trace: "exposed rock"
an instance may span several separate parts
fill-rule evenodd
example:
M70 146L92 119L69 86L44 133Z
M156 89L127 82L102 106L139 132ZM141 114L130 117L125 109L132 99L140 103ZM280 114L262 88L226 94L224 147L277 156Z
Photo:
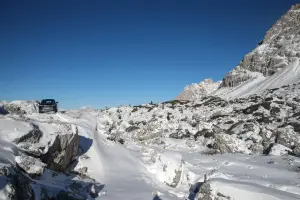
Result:
M279 128L277 131L278 136L277 139L277 143L278 143L285 146L289 148L294 148L296 143L300 143L300 135L293 130L295 129L291 126L289 125L283 128Z
M260 105L261 104L256 104L252 105L243 110L243 113L246 114L251 114L255 112L253 111L257 111L259 109Z
M221 82L222 81L213 82L213 80L209 79L205 79L205 80L201 82L198 84L194 83L185 87L183 91L176 97L176 100L193 100L198 99L202 97L210 95L213 92L218 88Z
M27 113L28 114L33 113L37 113L38 111L38 102L36 101L14 101L10 102L0 102L0 107L1 107L5 110L10 113L22 115Z
M269 151L268 155L278 156L287 155L293 151L291 149L284 146L280 144L273 144L270 149L270 153Z
M252 72L257 72L262 74L265 76L269 76L273 74L280 69L287 66L294 58L300 55L296 52L300 52L300 36L299 32L300 28L300 17L299 6L295 5L287 13L280 18L271 29L267 32L265 37L258 47L251 52L245 55L243 59L237 67L226 75L221 83L221 87L233 87L238 85L242 82L246 81L254 76Z
M125 131L128 132L132 132L132 131L140 129L139 127L135 126L129 126L128 129L127 127Z
M236 138L230 135L224 134L217 134L215 138L215 141L213 145L213 148L218 150L222 153L246 153L246 154L250 153L245 144L242 140Z
M200 186L199 192L197 194L196 199L199 200L214 200L212 196L212 191L211 187L209 183L206 182L204 183Z
M186 138L190 138L191 136L190 132L186 129L187 130L183 130L179 128L180 129L175 130L177 131L169 135L170 138L181 139Z
M208 129L202 129L202 130L197 132L194 136L194 138L196 141L199 136L203 136L207 138L212 137L214 136L214 132L212 130Z
M298 142L295 146L295 148L293 150L293 154L297 156L300 156L300 145Z
M43 173L46 166L46 164L42 163L39 159L23 154L21 156L17 156L16 159L16 161L19 167L25 171L25 172L31 176L39 176Z
M38 126L34 124L32 124L33 128L34 129L30 131L26 134L19 138L14 141L17 144L24 142L35 143L39 142L40 138L43 136L43 132L41 131L40 130Z
M57 135L55 138L54 142L50 145L47 153L43 155L42 156L41 158L44 163L47 163L47 166L51 169L57 171L64 171L75 158L77 154L79 146L79 136L77 131L76 133L72 134Z
M26 111L22 110L21 111L21 107L17 105L15 105L7 104L3 106L4 110L5 110L10 113L19 114L26 114Z

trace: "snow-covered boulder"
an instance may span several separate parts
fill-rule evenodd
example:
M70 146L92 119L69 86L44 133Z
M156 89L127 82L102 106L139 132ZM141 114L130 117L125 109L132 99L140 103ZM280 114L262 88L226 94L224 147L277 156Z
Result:
M280 144L276 144L272 145L272 146L270 150L269 155L278 156L279 156L290 154L288 153L293 151L289 148Z
M249 154L250 152L245 142L244 141L239 139L234 136L226 134L217 134L215 137L215 142L214 140L213 148L218 150L219 152L224 153L244 153Z
M28 154L41 159L45 163L46 163L48 168L57 171L64 171L68 166L75 158L77 154L79 146L79 139L78 130L76 126L71 124L41 123L34 123L36 124L31 124L32 128L29 132L24 134L19 137L15 138L14 141L18 146L20 148ZM27 123L23 122L22 124Z
M17 114L25 114L38 113L38 101L26 101L16 100L18 101L4 102L6 101L0 102L0 107L1 107L6 111L10 113Z
M300 156L300 143L299 143L297 144L296 144L295 148L293 150L293 154L298 155L296 156Z
M43 162L47 163L48 167L56 171L64 171L76 157L78 151L79 145L79 136L76 128L76 132L69 134L57 135L54 140L52 144L48 147L48 149L47 153L42 155L41 158Z
M46 166L46 164L41 162L42 161L38 159L24 154L23 154L19 156L16 156L15 160L19 167L23 169L27 173L32 176L36 175L40 176L44 171Z
M183 164L182 155L178 153L174 152L164 152L164 153L157 155L155 163L151 166L148 167L148 170L152 173L154 173L159 181L171 187L176 187L179 183L180 182L183 170Z
M293 127L289 125L282 128L279 128L277 131L278 136L277 139L277 143L278 143L285 146L289 148L293 148L297 143L300 143L300 134L295 132Z

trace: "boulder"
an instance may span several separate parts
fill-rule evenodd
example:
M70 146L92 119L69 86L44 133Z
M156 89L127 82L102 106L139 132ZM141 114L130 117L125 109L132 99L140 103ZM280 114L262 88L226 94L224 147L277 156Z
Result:
M182 175L183 170L183 166L184 160L183 162L181 154L173 152L165 152L159 155L158 155L155 162L156 162L156 166L157 168L155 172L157 177L159 181L165 183L166 185L174 188L177 187L180 182Z
M206 138L214 137L214 133L213 130L207 129L202 129L202 130L197 132L193 135L195 140L197 140L198 137L202 136Z
M204 183L200 186L199 191L197 194L196 198L194 199L201 200L215 200L213 199L212 190L210 184L205 182L206 183Z
M169 136L170 138L179 139L189 138L191 137L191 133L187 130L189 129L185 129L185 130L179 128L179 129L176 130L176 132L170 134Z
M130 132L140 129L139 127L135 126L131 126L127 127L125 131L128 132Z
M287 155L293 151L291 149L280 144L273 144L270 149L270 151L268 155L278 156Z
M300 143L296 144L294 149L293 150L293 154L297 156L300 156L300 144L298 144Z
M43 163L37 158L36 158L23 154L19 156L16 156L15 160L16 160L17 165L22 169L28 174L31 176L40 176L44 171L46 166L47 165Z
M14 101L10 102L3 102L1 103L3 108L10 113L22 115L22 114L26 114L37 113L38 111L38 102L36 101Z
M291 126L289 125L282 128L279 128L277 131L277 135L278 135L277 139L277 143L278 143L285 146L289 148L293 148L294 147L296 143L300 143L300 135L293 130L295 129Z
M42 155L41 158L43 162L47 164L48 168L49 168L56 171L64 171L68 167L71 162L75 160L78 151L79 145L79 136L77 130L76 133L71 134L57 135L55 138L54 142L50 145L47 153Z
M224 153L242 153L249 154L250 152L247 147L244 141L241 140L231 135L225 134L217 134L215 137L215 141L213 145L213 148L218 150L219 152Z

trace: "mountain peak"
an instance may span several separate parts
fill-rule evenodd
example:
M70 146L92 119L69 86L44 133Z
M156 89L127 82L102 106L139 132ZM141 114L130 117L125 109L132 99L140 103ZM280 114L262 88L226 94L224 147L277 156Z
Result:
M300 4L296 4L273 25L267 32L264 38L253 51L245 55L243 59L235 69L234 69L225 76L221 85L221 87L232 87L237 86L243 82L244 82L254 77L252 72L259 73L261 73L263 76L268 77L274 74L279 70L287 66L294 60L297 58L300 58Z

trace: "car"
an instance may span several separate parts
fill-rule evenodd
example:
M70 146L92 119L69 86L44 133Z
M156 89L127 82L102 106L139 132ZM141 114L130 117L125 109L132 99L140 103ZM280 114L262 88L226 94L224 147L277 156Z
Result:
M56 113L58 110L58 105L57 107L58 102L57 102L53 99L43 99L39 104L39 113L50 112L51 112L51 111Z

